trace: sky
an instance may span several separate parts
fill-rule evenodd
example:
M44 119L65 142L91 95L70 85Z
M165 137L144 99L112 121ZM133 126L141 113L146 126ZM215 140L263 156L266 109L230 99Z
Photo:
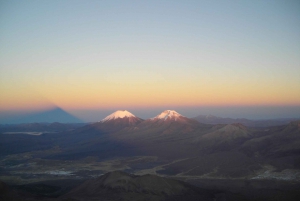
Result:
M117 109L125 109L136 112L143 118L149 118L156 112L166 109L175 109L189 117L205 114L220 115L224 117L271 118L292 117L300 117L300 2L296 0L212 1L178 1L174 0L132 1L89 1L63 0L41 1L37 0L19 1L0 1L0 119L6 115L59 107L86 121L92 121L105 116Z

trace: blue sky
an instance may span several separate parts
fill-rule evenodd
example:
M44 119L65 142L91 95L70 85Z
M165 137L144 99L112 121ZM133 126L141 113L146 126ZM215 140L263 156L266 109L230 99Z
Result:
M200 114L204 112L215 114L223 108L222 116L228 116L275 117L300 116L300 1L279 1L133 1L30 1L0 1L0 92L3 97L0 101L0 113L13 111L36 110L55 105L84 118L90 115L90 111L110 111L114 109L132 109L136 111L143 111L143 119L154 109L178 109L187 116L194 116L195 111ZM253 114L253 108L260 108Z

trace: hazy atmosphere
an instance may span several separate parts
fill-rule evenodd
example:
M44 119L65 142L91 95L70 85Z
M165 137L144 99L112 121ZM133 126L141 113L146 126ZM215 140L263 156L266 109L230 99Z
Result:
M300 117L300 1L132 1L0 1L0 121L6 123L10 120L6 118L16 115L59 107L84 121L98 121L117 109L127 109L142 118L149 118L166 109L175 109L187 117L193 117L202 114L211 114L224 117L273 118Z
M221 0L217 1L205 0L28 0L0 0L0 201L88 201L200 201L293 201L300 199L300 0Z

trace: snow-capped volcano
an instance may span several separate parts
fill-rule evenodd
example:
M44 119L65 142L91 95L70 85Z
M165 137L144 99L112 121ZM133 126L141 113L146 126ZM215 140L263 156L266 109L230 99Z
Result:
M182 117L185 117L173 110L165 110L165 111L153 118L152 118L153 120L157 119L164 120L173 119L171 120L176 120Z
M102 120L101 121L101 122L105 122L110 120L114 120L115 119L129 117L127 118L131 117L135 117L134 115L126 110L119 110L109 115Z
M109 115L102 120L96 123L88 125L82 130L85 132L114 132L122 130L122 129L137 125L144 121L144 120L134 115L126 110L119 110Z
M196 121L197 120L190 119L184 116L173 110L166 110L161 113L153 118L148 119L144 121L140 124L138 125L139 131L140 132L144 130L145 133L148 133L147 129L151 129L152 132L156 134L160 134L185 133L193 132L199 129L203 128L202 124Z

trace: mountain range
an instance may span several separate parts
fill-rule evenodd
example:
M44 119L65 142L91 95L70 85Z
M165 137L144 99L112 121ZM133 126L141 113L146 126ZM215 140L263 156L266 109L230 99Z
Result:
M289 168L300 168L299 157L297 153L300 151L300 141L299 134L300 130L297 121L290 123L286 125L266 128L251 128L238 123L213 125L200 123L194 119L187 118L173 110L167 110L152 118L144 120L125 110L112 113L98 122L86 125L64 133L51 134L53 143L59 146L64 147L61 153L53 154L51 158L62 158L66 159L75 157L76 153L80 153L80 157L95 155L103 157L139 155L140 154L149 156L151 155L158 156L169 160L173 159L190 158L186 162L190 160L196 165L198 160L202 160L201 157L220 158L219 153L228 160L232 159L234 163L238 163L240 167L245 166L245 171L235 175L245 176L249 176L250 172L255 171L271 164L275 169L284 167ZM223 174L235 177L234 173L237 168L233 165L232 170L227 173L223 172L222 165L219 165L220 170L215 175ZM203 174L209 170L202 170L200 166L187 173ZM209 168L214 168L218 163L207 164ZM47 147L52 147L51 143L43 143ZM44 135L44 139L46 140L51 135ZM285 161L284 165L277 162L282 160ZM170 169L174 169L177 163L174 163ZM240 157L240 161L235 161L236 157ZM2 136L2 138L11 138L8 136ZM178 173L182 170L176 167ZM249 169L249 164L254 166ZM294 160L287 160L292 157ZM241 164L244 160L245 164ZM6 145L3 145L4 150ZM166 172L168 168L163 171Z
M27 181L23 178L33 178L37 176L28 176L28 165L35 172L44 169L47 163L47 171L39 173L40 177L45 177L53 170L75 176L87 178L94 177L93 172L97 170L100 174L116 170L126 171L126 173L115 173L117 179L112 179L117 183L109 184L110 179L102 179L90 181L76 190L70 192L69 196L79 199L81 192L87 192L93 186L102 186L99 195L103 192L111 192L110 197L119 189L127 199L130 195L124 192L132 192L136 198L139 191L148 188L139 182L139 177L129 176L127 172L142 175L149 174L187 181L196 185L203 180L213 179L231 181L244 180L248 182L271 180L283 182L293 182L298 185L300 181L300 121L293 121L284 125L264 127L254 127L246 126L240 123L220 124L208 124L202 123L192 118L188 118L173 110L166 110L152 118L144 120L125 110L119 110L96 122L56 133L52 133L35 136L17 134L13 135L0 134L0 165L4 166L3 178L17 177L23 170L27 176L19 179ZM154 177L148 177L156 183L164 182ZM93 196L93 194L86 194L82 197ZM150 187L152 194L154 188ZM122 186L124 181L126 185Z
M235 119L231 118L224 118L211 115L198 115L198 116L193 118L202 123L209 124L229 124L238 123L242 124L246 126L253 127L266 127L283 125L287 124L292 121L299 120L300 118L284 118L270 119L252 120L244 118L239 118Z

